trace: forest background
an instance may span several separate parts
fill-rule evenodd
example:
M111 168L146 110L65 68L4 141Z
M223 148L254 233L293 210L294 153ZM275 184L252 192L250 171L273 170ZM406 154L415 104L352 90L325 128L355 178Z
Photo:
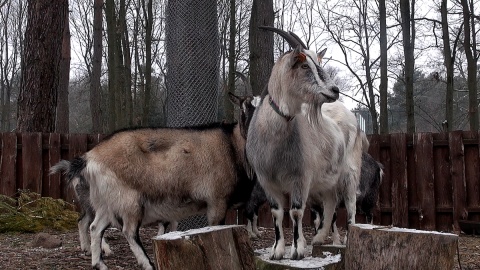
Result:
M309 0L209 0L203 7L213 17L218 36L214 40L218 46L218 73L217 90L212 96L215 100L215 121L233 121L233 107L226 98L227 91L245 94L244 83L236 79L234 71L239 71L249 76L254 94L259 94L266 82L273 59L291 48L276 34L271 41L258 27L271 21L275 27L296 32L312 50L328 49L323 63L342 91L342 99L357 115L367 133L424 132L436 132L456 130L478 130L478 60L479 2L472 0L436 0L427 2L370 0L317 1ZM0 132L33 131L70 133L108 133L120 128L136 126L167 126L168 102L167 24L176 1L158 0L93 0L55 0L43 5L39 0L2 0L0 6ZM50 41L55 49L32 57L44 47L30 40ZM269 49L258 52L262 44L253 44L258 41ZM269 56L259 62L255 59Z

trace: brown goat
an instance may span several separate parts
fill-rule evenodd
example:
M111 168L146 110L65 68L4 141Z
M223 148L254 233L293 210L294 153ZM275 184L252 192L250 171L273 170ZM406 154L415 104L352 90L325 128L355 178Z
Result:
M66 170L69 181L78 179L86 181L90 189L90 203L96 215L90 227L91 238L92 266L98 269L108 269L101 258L101 243L104 230L109 226L121 228L139 264L145 269L155 268L144 250L138 236L138 230L141 225L164 221L180 220L194 214L206 213L210 225L217 225L223 221L227 208L237 203L246 201L254 185L247 176L248 167L245 156L245 139L241 136L239 124L217 124L209 126L185 128L146 128L120 131L112 135L81 157L74 159Z

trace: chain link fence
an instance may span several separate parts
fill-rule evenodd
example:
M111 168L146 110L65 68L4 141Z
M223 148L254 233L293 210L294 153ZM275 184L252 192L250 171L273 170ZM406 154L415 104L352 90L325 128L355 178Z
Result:
M166 83L167 91L166 114L166 126L171 127L180 127L201 125L216 122L218 111L219 63L219 47L217 9L216 0L172 0L167 2L166 19L166 50L167 70ZM180 222L178 229L183 230L203 227L207 225L207 217L203 216L194 216Z

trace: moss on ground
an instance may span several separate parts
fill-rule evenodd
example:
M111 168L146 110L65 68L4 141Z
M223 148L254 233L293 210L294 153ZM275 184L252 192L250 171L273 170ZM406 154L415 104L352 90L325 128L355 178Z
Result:
M37 193L31 192L27 190L19 190L17 195L13 198L5 195L0 195L0 233L13 232L28 232L33 233L46 230L67 231L76 228L79 214L74 210L74 205L60 199L54 199L50 197L42 197Z

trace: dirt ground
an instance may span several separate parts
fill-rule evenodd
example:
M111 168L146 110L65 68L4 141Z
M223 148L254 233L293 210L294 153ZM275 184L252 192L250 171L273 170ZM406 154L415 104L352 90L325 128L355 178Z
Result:
M35 248L29 247L29 243L33 240L34 234L0 234L0 269L90 269L90 256L85 256L80 250L77 230L65 233L49 232L51 234L62 240L62 247L54 249ZM105 234L107 240L111 247L113 254L105 258L105 262L110 269L139 269L126 241L119 230L113 229L108 229ZM473 269L480 269L480 236L471 236L461 235L459 243L461 269L459 266L457 258L455 258L456 265L454 269L472 270ZM273 229L259 228L263 234L261 239L252 241L252 246L256 249L269 247L273 244L274 234ZM148 241L157 233L157 227L141 228L141 238L150 257L153 258L153 252L152 241ZM312 229L308 227L304 229L307 241L311 239ZM285 229L287 240L286 244L291 244L291 233Z

